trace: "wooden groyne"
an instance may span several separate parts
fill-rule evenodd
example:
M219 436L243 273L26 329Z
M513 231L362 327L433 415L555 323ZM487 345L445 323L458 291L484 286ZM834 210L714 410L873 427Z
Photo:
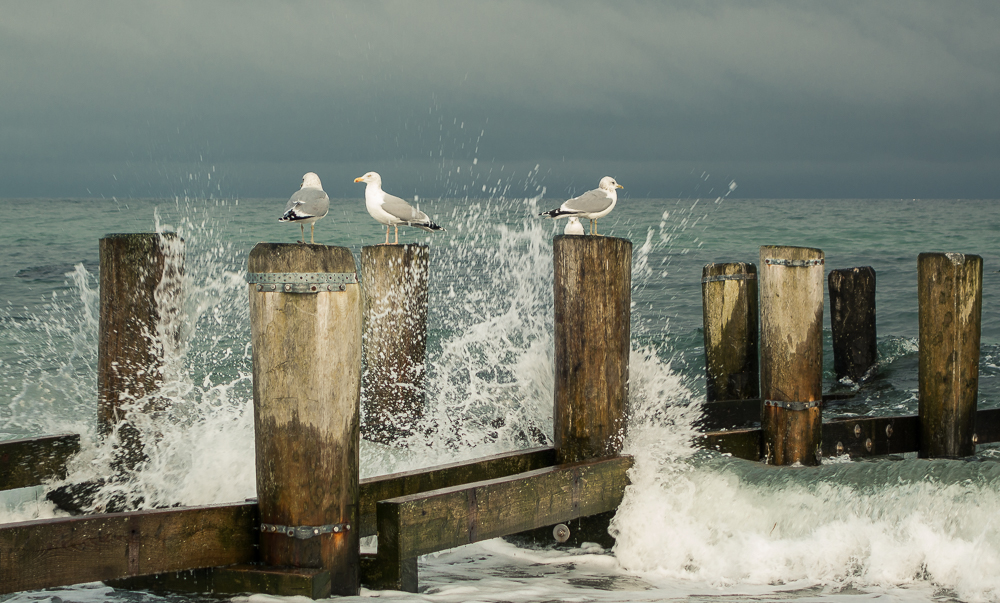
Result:
M371 438L388 443L409 433L422 412L429 249L419 246L365 248L361 276L348 249L315 245L260 244L249 254L249 277L258 499L233 504L151 510L32 521L0 526L0 594L100 580L125 588L228 594L256 592L317 598L358 594L360 586L417 592L417 556L499 536L545 531L562 543L578 525L606 520L622 501L633 459L619 454L627 431L631 243L610 237L571 236L554 239L555 387L553 405L555 445L374 478L358 479L362 415ZM919 259L920 351L920 410L918 415L822 421L823 405L837 397L822 392L823 251L817 249L769 246L760 249L760 264L715 264L706 266L702 277L708 393L698 445L766 463L812 465L834 455L868 456L915 452L929 458L974 454L976 444L1000 441L1000 410L976 410L983 260L963 254L922 254ZM855 382L874 377L874 271L850 268L829 273L835 362ZM68 435L0 442L0 488L26 487L65 475L65 464L79 449L79 436ZM102 354L128 349L129 362L103 359L128 395L155 399L156 381L142 381L164 364L161 350L137 345L102 347ZM148 317L163 315L162 295L130 295L119 324L161 328ZM102 434L120 433L129 418L102 388ZM124 467L141 456L141 441L121 440ZM377 554L360 555L359 538L378 535ZM123 236L122 241L163 249L159 239ZM149 259L131 252L133 267L106 269L130 272ZM154 290L183 267L176 264L158 277ZM397 361L389 371L375 371L386 357ZM159 412L155 403L128 412Z

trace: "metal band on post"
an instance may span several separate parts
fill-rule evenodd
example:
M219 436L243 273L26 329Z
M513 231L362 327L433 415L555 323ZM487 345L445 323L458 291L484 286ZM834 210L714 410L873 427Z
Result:
M755 273L747 273L745 274L726 274L709 276L703 277L701 282L704 283L724 281L737 281L756 280L757 276Z
M809 267L821 265L824 265L825 261L824 258L799 260L793 259L771 258L765 258L764 263L768 265L788 267Z
M247 273L247 280L248 284L257 284L256 291L271 292L298 293L317 293L323 291L345 291L348 284L357 284L357 273Z
M350 531L351 527L348 523L331 524L319 526L288 526L262 523L260 526L260 532L279 533L284 534L288 536L304 540L325 534L340 533Z
M817 407L822 407L822 400L802 402L796 402L776 400L769 400L765 399L763 402L764 406L776 407L791 410L799 411Z

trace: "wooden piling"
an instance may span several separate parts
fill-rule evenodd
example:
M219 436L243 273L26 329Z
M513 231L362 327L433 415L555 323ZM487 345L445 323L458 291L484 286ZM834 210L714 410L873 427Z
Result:
M150 397L160 388L167 355L179 340L181 306L181 279L183 272L183 241L174 233L136 233L132 234L108 234L99 241L100 271L98 358L98 433L105 437L118 428L119 447L116 453L116 464L131 470L144 459L139 431L129 419L122 407L143 400L142 412L155 412L165 409L165 401Z
M389 443L412 434L416 423L422 417L425 400L425 362L427 335L429 262L429 247L425 245L379 245L363 247L361 255L363 310L362 435L367 440Z
M554 437L558 463L568 463L619 454L627 428L628 367L630 348L630 302L632 245L630 241L611 237L571 236L555 236L554 242L555 366L555 386Z
M918 256L919 343L919 378L920 458L938 457L951 458L973 455L976 449L975 439L981 328L983 263L981 256L953 253L923 253Z
M260 551L262 561L269 566L317 567L329 570L333 594L357 596L359 589L359 539L358 534L359 432L361 361L361 298L353 256L348 248L315 245L259 243L249 255L251 332L253 355L253 386L256 438L257 489L261 520ZM297 282L305 282L297 287L318 292L295 293Z
M769 464L784 465L799 463L806 465L818 465L821 442L823 273L824 255L820 249L763 245L760 249L761 367L762 426L763 460Z
M706 361L706 392L708 401L753 399L759 397L758 341L758 295L757 268L752 263L709 263L703 268L702 287L704 338Z
M874 268L866 266L847 269L831 270L828 276L828 284L830 300L834 370L838 380L847 378L857 384L867 378L877 361L876 314L875 298L876 278Z

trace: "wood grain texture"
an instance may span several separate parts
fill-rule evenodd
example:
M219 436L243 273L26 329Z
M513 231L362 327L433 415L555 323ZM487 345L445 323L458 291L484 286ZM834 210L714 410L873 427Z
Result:
M330 571L334 594L356 595L358 591L358 508L361 339L360 286L351 283L344 291L303 294L258 291L249 285L254 382L253 386L256 442L257 488L262 523L290 526L316 526L343 523L353 526L349 531L302 540L272 533L261 534L261 561L270 566L319 567ZM248 271L258 273L353 273L357 271L350 250L338 247L260 243L251 251Z
M805 267L783 266L768 260L824 260L822 250L802 247L761 246L760 253L761 358L761 399L788 402L810 402L822 400L822 380L823 264ZM764 462L779 465L795 464L814 465L819 463L822 422L820 406L798 411L764 404L762 418Z
M878 360L876 322L876 274L873 268L867 266L846 269L830 270L828 277L828 285L830 300L834 369L837 379L847 378L858 384L869 377Z
M6 593L181 570L249 562L254 558L258 524L257 504L243 504L182 508L117 514L95 515L82 518L37 520L0 526L0 593Z
M704 265L702 288L704 339L706 359L706 393L708 401L752 399L759 397L758 338L759 323L757 268L752 263L715 263Z
M363 312L362 437L385 444L412 434L415 423L422 417L425 398L425 369L428 305L429 247L425 245L379 245L362 247L361 259Z
M80 436L75 434L57 435L25 438L0 442L0 490L28 487L38 485L46 480L64 478L66 474L66 463L80 451Z
M949 253L922 253L918 257L919 341L919 414L921 422L920 456L924 458L940 457L947 458L968 456L976 452L973 437L976 427L981 330L983 262L981 256Z
M631 266L632 246L629 240L592 236L555 236L554 241L554 298L555 386L554 437L559 463L567 463L617 454L621 449L627 425L628 371L630 343Z
M512 476L381 501L377 505L379 545L378 552L381 579L385 581L377 587L416 591L416 575L409 580L403 575L408 569L407 560L429 553L613 510L620 504L629 481L626 473L632 465L632 457L613 457L545 468Z
M148 397L158 390L164 368L165 346L175 344L179 336L182 303L180 285L183 272L183 241L173 233L108 234L99 241L100 271L98 358L98 433L105 437L117 427L121 444L116 462L126 468L133 468L144 459L138 430L128 421L122 406L145 399L143 412L156 412L164 409L165 401Z
M555 465L555 450L549 446L499 454L468 461L362 479L360 483L360 504L359 537L377 535L376 514L376 505L378 501L491 479L504 477Z

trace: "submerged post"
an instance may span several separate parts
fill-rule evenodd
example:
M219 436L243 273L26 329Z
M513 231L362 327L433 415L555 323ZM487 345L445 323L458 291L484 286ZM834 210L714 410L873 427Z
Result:
M173 233L136 233L132 234L108 234L99 241L100 269L100 295L97 378L98 382L98 433L105 437L117 430L119 448L116 452L116 462L121 468L132 469L145 458L139 431L128 417L127 407L138 402L141 406L129 408L130 412L154 412L165 409L165 402L151 397L161 386L167 353L178 344L182 303L181 294L184 254L183 240Z
M621 450L627 427L628 367L630 348L631 261L633 244L627 240L609 237L571 235L554 237L555 367L555 388L554 435L558 462L565 463L618 454Z
M378 245L363 247L361 257L363 304L363 325L362 434L365 439L383 443L389 443L412 434L415 424L422 416L425 399L425 361L427 338L429 261L429 247L425 245Z
M703 268L702 287L704 339L706 362L706 392L708 401L755 399L759 397L758 338L758 296L757 267L750 263L709 263Z
M973 455L976 449L976 423L981 327L983 263L981 256L953 253L921 253L918 258L919 338L919 384L920 458L959 457Z
M249 255L249 284L256 450L257 486L261 523L260 552L263 563L272 566L329 569L333 595L357 595L359 591L359 539L357 530L359 483L359 413L361 350L361 305L354 258L348 248L316 245L258 243Z
M870 376L870 372L877 362L876 313L875 306L876 275L874 269L868 266L829 271L828 280L830 300L834 370L838 380L846 378L858 384Z
M823 273L824 255L820 249L763 245L760 250L761 284L761 355L762 439L765 463L779 465L799 464L818 465L821 442Z

